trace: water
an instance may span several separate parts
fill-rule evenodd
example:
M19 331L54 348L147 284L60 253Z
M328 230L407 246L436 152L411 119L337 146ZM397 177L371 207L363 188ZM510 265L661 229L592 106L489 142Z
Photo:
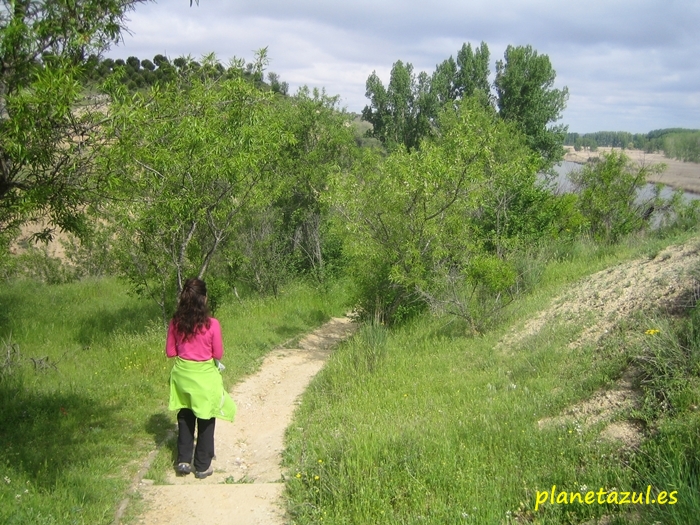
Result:
M557 175L552 181L555 193L570 193L574 191L574 187L569 178L569 174L582 168L581 164L568 161L563 161L554 167ZM656 184L648 183L638 192L637 198L637 202L642 202L653 198ZM662 199L667 199L671 197L675 190L671 186L663 185L660 195ZM693 200L700 200L700 195L695 193L684 191L683 196L685 202Z

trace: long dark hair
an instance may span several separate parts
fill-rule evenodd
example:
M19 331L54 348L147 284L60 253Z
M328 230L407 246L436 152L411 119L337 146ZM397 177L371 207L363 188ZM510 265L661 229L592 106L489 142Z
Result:
M173 316L173 320L177 331L187 339L198 330L204 327L209 328L210 324L210 313L207 304L207 291L205 282L197 278L190 278L185 282L179 298L177 309Z

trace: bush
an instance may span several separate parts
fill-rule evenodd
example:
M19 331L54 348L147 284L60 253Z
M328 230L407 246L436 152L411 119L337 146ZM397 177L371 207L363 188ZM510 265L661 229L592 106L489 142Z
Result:
M652 197L641 202L637 200L638 191L645 185L647 176L652 173L658 173L664 169L665 165L647 166L635 166L624 153L614 151L608 154L603 153L599 161L586 164L582 170L572 173L571 178L578 195L578 208L588 224L588 230L596 238L605 242L616 242L622 236L642 229L649 223L653 209L659 205L658 188Z

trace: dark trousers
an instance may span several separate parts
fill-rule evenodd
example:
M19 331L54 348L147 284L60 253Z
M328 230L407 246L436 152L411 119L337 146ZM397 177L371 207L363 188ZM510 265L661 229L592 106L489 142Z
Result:
M195 471L200 472L206 471L210 467L212 459L214 456L214 440L215 418L206 420L197 418L191 409L181 409L178 413L177 417L178 425L178 463L191 463L193 458L193 448L194 450L194 465ZM196 449L194 444L195 432L195 422L197 426L197 438Z

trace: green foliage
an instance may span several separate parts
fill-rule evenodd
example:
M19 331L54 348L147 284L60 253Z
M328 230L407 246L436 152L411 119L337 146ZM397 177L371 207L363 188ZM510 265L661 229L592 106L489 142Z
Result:
M112 97L108 134L111 146L102 159L102 167L109 175L119 199L109 208L111 225L115 225L121 269L137 290L152 296L166 312L166 302L172 299L187 275L205 276L211 261L231 239L236 225L249 211L264 208L277 197L279 188L274 177L279 150L295 139L285 129L276 110L272 93L261 91L242 77L213 79L208 75L200 75L200 70L217 69L214 55L205 58L201 66L189 68L189 74L181 74L170 84L154 87L147 93L128 96L117 81L108 85Z
M489 69L490 53L486 43L482 42L478 48L472 50L470 42L463 45L457 55L458 72L454 81L458 95L461 98L474 96L490 101L491 97L490 92L490 84L488 78L490 73Z
M294 96L278 99L276 109L284 123L285 129L294 139L284 146L280 154L276 171L279 188L278 195L273 204L274 212L280 216L279 232L296 273L309 275L320 283L336 272L340 263L337 242L328 230L329 204L321 197L327 190L329 178L336 174L346 172L354 162L355 150L351 115L338 108L338 97L328 96L324 91L310 90L304 86Z
M26 221L48 219L49 225L39 236L49 239L55 227L78 233L83 229L83 213L85 206L101 188L91 178L93 149L97 143L95 138L97 115L96 107L77 107L81 99L80 77L86 54L100 52L119 39L125 13L143 0L84 0L65 2L3 0L0 18L0 138L0 233Z
M289 281L293 275L293 265L288 241L282 223L282 218L278 209L271 206L264 210L246 214L244 221L235 233L235 241L232 248L227 255L228 263L235 280L244 282L261 294L272 294L277 296L282 285Z
M683 133L673 133L664 137L664 153L669 157L688 162L700 163L700 132L687 132Z
M585 165L582 170L571 174L571 179L575 186L578 197L578 208L587 221L589 231L594 237L607 242L615 242L623 236L643 228L649 223L654 208L660 205L658 197L659 187L651 198L641 202L637 200L637 191L645 185L648 174L661 172L666 167L662 165L650 166L636 166L623 152L603 154L600 161Z
M496 77L494 83L496 90L499 113L504 120L515 122L527 138L528 144L532 150L538 152L542 157L545 168L550 168L563 157L562 147L566 134L567 127L563 125L548 126L560 119L568 98L568 88L553 89L556 74L547 55L539 55L530 45L514 47L510 46L506 49L503 60L496 63Z
M234 286L237 282L262 293L277 294L281 286L295 275L310 275L320 283L336 272L342 252L327 227L328 205L320 200L330 175L347 169L353 160L355 148L350 116L337 108L338 98L304 88L293 96L282 97L248 80L246 76L222 71L213 54L198 63L189 59L175 60L178 74L173 81L130 96L118 77L112 76L107 84L112 96L110 137L113 143L101 162L119 197L108 206L108 227L113 228L120 268L137 291L153 297L166 312L185 275L214 275ZM261 50L251 71L260 78L267 58Z
M358 285L357 299L364 315L382 322L394 322L429 305L457 304L463 316L473 320L472 310L475 304L474 280L481 275L477 288L500 297L505 289L503 284L490 279L495 272L478 273L472 263L488 253L503 260L517 244L548 235L569 208L537 185L535 175L537 164L515 130L474 98L466 98L456 110L446 109L439 119L440 136L423 142L420 149L410 152L399 148L379 164L375 155L367 151L350 176L340 175L334 180L331 197L341 216L342 228L347 232L346 248L352 260L352 271ZM467 302L444 293L471 286ZM502 260L496 263L503 271L510 266Z
M412 64L399 61L393 64L389 83L386 89L374 71L366 81L366 95L370 100L370 104L363 109L362 118L373 125L367 135L379 139L390 152L401 146L410 151L419 147L421 141L435 131L439 114L444 105L454 106L457 101L467 97L477 96L486 106L490 103L489 72L489 50L484 42L474 52L470 44L464 44L457 55L457 62L451 57L437 65L432 77L423 71L415 75Z
M634 148L643 150L650 153L663 150L667 157L693 162L700 162L700 143L698 139L700 135L698 130L678 128L665 128L667 129L654 130L644 134L632 134L628 132L610 132L604 131L584 134L568 133L564 145L572 145L576 148L591 147L599 146L625 148L630 149Z
M698 477L700 466L697 452L700 421L698 410L700 403L700 311L697 306L700 273L696 267L691 273L691 287L686 297L685 310L678 310L675 318L664 315L645 316L633 326L639 332L645 335L632 341L636 355L635 364L640 370L645 403L637 415L645 420L650 429L649 438L642 446L634 465L643 483L678 491L679 497L671 515L656 508L649 508L647 513L650 520L662 520L667 523L681 524L693 522L700 508Z
M519 515L533 522L536 490L549 490L553 484L575 492L582 486L631 486L632 470L600 456L615 456L614 446L601 442L596 431L575 432L573 426L540 431L537 420L555 414L573 400L582 397L605 380L600 362L591 367L592 348L578 350L575 358L563 351L568 335L564 329L547 330L512 352L495 351L496 334L471 339L446 328L444 320L419 319L393 330L367 329L335 351L330 361L308 389L288 431L284 462L289 471L286 481L290 512L297 523L372 523L383 524L406 523L514 523ZM583 505L551 507L546 515L536 515L545 523L581 522L619 508Z
M165 333L156 304L130 296L123 284L113 279L87 279L80 282L51 286L31 281L4 283L0 291L0 416L4 424L0 425L0 524L61 524L96 525L113 523L117 505L122 501L144 460L175 427L175 414L167 412L169 363L164 354ZM316 327L331 316L341 315L345 295L341 287L333 286L325 293L308 286L297 284L286 287L278 299L252 297L220 302L217 313L223 329L226 368L224 378L227 388L255 370L269 349ZM158 465L172 470L171 449L167 441L158 453ZM215 298L216 284L208 282Z
M431 114L428 97L429 81L427 75L422 71L417 77L413 71L413 64L397 61L392 67L389 85L385 88L375 71L366 81L366 95L370 100L370 105L363 108L362 118L372 124L371 136L379 139L389 151L401 146L409 150L417 148L422 138L430 132L430 118Z
M93 89L116 74L120 82L131 92L142 90L150 86L166 84L173 81L177 75L190 75L194 72L212 79L225 78L245 78L261 89L269 90L287 96L289 87L288 83L281 81L278 74L269 71L267 85L263 81L263 70L268 62L266 56L246 65L244 59L233 57L227 67L216 61L201 64L189 56L180 56L171 61L163 55L157 53L152 60L130 56L126 60L106 58L102 59L92 54L82 65L81 81L89 89Z
M536 293L524 298L507 323L479 337L464 336L457 323L424 316L397 328L366 326L353 339L340 346L307 390L288 432L284 461L290 475L286 477L289 511L296 523L418 523L541 523L630 522L693 523L700 504L698 489L698 443L700 392L698 377L698 318L676 325L673 334L659 318L623 327L629 336L621 341L618 329L601 345L587 344L573 350L566 347L589 327L581 316L562 322L550 317L537 333L511 340L520 326L584 276L664 245L655 240L644 246L637 235L628 245L599 245L590 240L552 243L539 255L547 274ZM641 448L630 450L600 438L606 423L579 424L574 417L548 427L545 420L567 414L567 408L608 387L637 355L655 359L640 386L651 386L650 399L673 399L674 417L659 422L651 420ZM676 505L597 505L543 505L535 512L536 492L552 490L583 493L600 489L644 492L650 483L653 492L678 490ZM481 275L498 276L500 262L492 260L475 263ZM648 328L661 328L661 334L645 335ZM634 411L621 417L640 417ZM660 382L646 381L659 376Z
M487 44L483 43L473 51L471 44L464 44L457 54L457 61L450 57L437 65L431 76L424 72L415 74L412 64L399 61L393 64L389 84L385 87L374 71L366 81L366 96L371 100L362 113L362 118L373 125L367 135L379 139L390 152L401 146L411 151L419 147L423 139L439 133L439 114L444 107L455 108L458 101L472 97L477 98L484 107L490 108L495 97L501 118L515 123L527 138L528 146L542 157L542 168L549 169L564 156L562 147L566 134L566 125L551 125L561 118L568 96L567 87L561 90L552 88L556 75L546 55L539 55L530 47L508 47L505 53L505 61L498 61L495 81L496 97L492 95L488 78L490 53Z

